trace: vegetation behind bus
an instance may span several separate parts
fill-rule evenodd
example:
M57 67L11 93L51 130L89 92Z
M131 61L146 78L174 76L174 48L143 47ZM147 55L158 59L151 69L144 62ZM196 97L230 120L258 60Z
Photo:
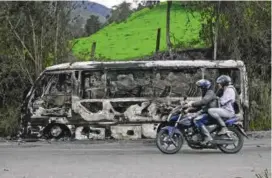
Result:
M33 40L31 21L26 18L18 18L22 16L29 17L28 11L24 11L26 4L28 4L29 8L39 6L39 8L31 12L32 16L35 17L34 22L42 22L43 25L38 25L34 30L36 37L47 39L42 51L37 50L42 56L42 69L50 64L64 62L65 60L58 61L53 52L55 47L56 28L51 28L52 26L56 27L56 18L48 18L45 15L50 8L45 7L50 3L28 2L12 2L13 6L5 7L7 3L1 2L6 4L0 6L1 11L0 16L1 24L3 24L0 28L1 33L0 48L0 116L0 135L8 135L15 133L20 113L20 109L24 96L24 92L31 84L33 80L37 77L37 73L33 69L37 68L35 61L39 59L40 55L29 55L34 53L34 49ZM219 54L218 58L224 56L228 56L233 59L242 60L245 62L248 72L249 83L250 115L252 120L250 124L251 129L256 130L271 129L271 65L270 61L271 57L271 1L225 2L221 2L220 14L218 50ZM186 7L201 12L202 24L200 38L205 41L207 47L211 46L213 37L211 31L214 24L215 14L215 10L219 3L203 1L204 2L187 2ZM60 57L69 51L65 42L71 38L67 33L61 33L60 42L57 47L57 51ZM18 29L14 29L9 25L8 17L14 25L17 19L21 19ZM58 24L64 29L68 26L65 20ZM42 28L52 30L45 36L41 31ZM18 40L16 35L23 36L22 41ZM21 43L24 42L26 49ZM185 47L180 44L179 48ZM133 40L127 42L135 43ZM7 54L9 57L2 56ZM58 9L62 11L63 7ZM46 20L41 19L46 17ZM142 26L145 26L144 21Z

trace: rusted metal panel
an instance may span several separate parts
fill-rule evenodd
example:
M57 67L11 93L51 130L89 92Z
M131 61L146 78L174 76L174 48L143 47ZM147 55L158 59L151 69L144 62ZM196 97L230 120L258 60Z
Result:
M111 136L115 139L138 139L142 138L142 135L141 126L138 125L134 126L120 125L116 125L118 126L111 126L111 134L112 132Z
M82 69L96 69L100 68L113 69L120 69L125 68L123 69L134 68L144 68L157 67L161 68L166 67L211 67L225 68L238 67L243 67L244 65L245 64L241 61L229 60L217 61L203 60L192 60L188 61L180 60L169 60L165 61L126 61L104 62L91 62L93 61L85 62L77 62L70 64L71 63L67 63L51 66L46 68L47 71L58 70L64 70L71 69L69 70Z

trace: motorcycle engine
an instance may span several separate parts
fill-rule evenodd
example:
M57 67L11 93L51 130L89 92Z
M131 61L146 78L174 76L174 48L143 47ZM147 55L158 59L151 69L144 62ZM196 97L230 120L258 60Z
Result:
M199 134L194 134L192 137L192 141L199 142L202 140L202 136Z
M189 135L190 140L195 141L193 142L198 142L202 140L202 138L201 134L195 132L193 128L190 128L186 130L188 137Z

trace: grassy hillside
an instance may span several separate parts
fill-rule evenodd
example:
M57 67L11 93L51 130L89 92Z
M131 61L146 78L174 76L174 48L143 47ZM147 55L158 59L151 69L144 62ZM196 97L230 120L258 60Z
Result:
M152 9L144 9L133 14L126 20L128 21L118 24L114 23L102 29L92 36L78 39L78 41L73 48L73 54L80 59L89 60L91 46L93 41L97 41L96 57L101 57L109 59L127 60L127 59L149 55L153 54L155 50L157 28L161 28L161 41L160 50L162 51L166 50L166 4L164 3ZM172 43L176 46L178 45L185 48L188 47L203 47L205 43L199 40L199 30L201 26L198 13L191 14L177 4L174 3L171 8L171 23L170 27Z

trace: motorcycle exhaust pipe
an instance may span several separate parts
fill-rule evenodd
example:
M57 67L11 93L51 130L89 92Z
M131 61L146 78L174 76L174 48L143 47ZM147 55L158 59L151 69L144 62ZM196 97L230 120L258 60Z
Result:
M235 140L231 140L227 139L229 140L212 140L211 143L216 144L222 145L227 144L234 144L235 142Z

